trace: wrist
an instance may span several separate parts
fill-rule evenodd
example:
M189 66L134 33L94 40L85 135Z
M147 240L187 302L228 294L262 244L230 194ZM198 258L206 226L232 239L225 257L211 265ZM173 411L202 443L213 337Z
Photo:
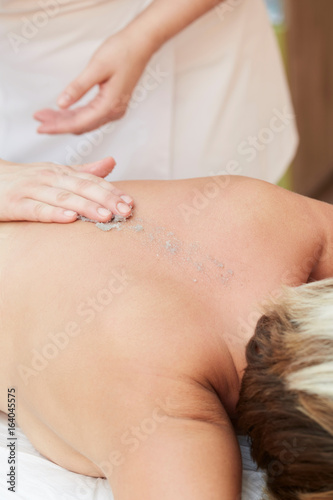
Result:
M133 47L141 53L143 57L149 60L153 55L153 54L159 50L165 41L151 23L147 23L147 20L144 19L144 15L142 13L123 29L123 31L126 37L130 42Z

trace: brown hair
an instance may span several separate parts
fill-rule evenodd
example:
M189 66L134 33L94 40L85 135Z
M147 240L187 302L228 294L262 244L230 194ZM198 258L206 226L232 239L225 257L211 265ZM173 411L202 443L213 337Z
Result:
M246 353L248 365L244 373L238 405L239 423L240 429L251 437L252 455L258 466L266 471L268 493L274 500L333 500L333 279L292 288L285 289L281 301L269 307L258 323L253 337L248 344Z

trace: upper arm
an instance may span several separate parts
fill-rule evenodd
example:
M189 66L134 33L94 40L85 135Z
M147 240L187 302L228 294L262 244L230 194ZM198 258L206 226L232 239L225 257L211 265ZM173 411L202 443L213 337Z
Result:
M197 420L169 417L146 439L141 441L137 448L123 456L123 460L117 467L113 467L112 471L108 478L116 500L132 500L136 499L153 500L220 500L224 498L235 500L240 499L241 483L241 462L238 444L232 427L226 416L225 425L219 425Z

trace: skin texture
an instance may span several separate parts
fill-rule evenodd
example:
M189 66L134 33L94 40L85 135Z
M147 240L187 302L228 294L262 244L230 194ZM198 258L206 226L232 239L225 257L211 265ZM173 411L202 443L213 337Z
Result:
M241 462L232 424L245 362L245 347L261 314L260 305L270 297L277 296L282 284L295 285L333 275L332 256L333 207L294 194L263 182L235 176L181 181L123 182L116 185L131 192L137 201L134 214L119 231L101 232L95 225L79 221L72 225L14 223L0 224L1 302L0 409L6 411L8 387L16 386L18 422L39 451L56 463L75 472L107 477L117 500L140 498L170 500L240 498Z
M134 204L133 199L102 178L108 175L116 165L112 157L94 163L72 167L50 163L17 164L0 159L0 221L33 221L67 223L75 221L79 214L91 219L103 222L110 220L113 214L128 217L131 213L131 208Z
M166 42L212 8L220 3L218 0L155 0L124 29L107 39L95 53L85 69L61 94L58 99L59 111L45 109L37 111L33 117L42 123L38 128L38 133L57 134L69 133L81 134L95 129L108 122L119 119L124 116L133 91L152 55ZM73 109L69 108L89 91L94 85L99 85L99 93L91 102L84 106Z

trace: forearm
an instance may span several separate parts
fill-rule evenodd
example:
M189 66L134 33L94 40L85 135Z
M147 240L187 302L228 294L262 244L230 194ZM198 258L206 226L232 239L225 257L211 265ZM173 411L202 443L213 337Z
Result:
M159 49L162 45L184 29L193 22L202 16L214 7L221 3L221 0L155 0L145 10L130 23L126 29L131 36L136 40L144 40L149 42L149 50L153 53Z

